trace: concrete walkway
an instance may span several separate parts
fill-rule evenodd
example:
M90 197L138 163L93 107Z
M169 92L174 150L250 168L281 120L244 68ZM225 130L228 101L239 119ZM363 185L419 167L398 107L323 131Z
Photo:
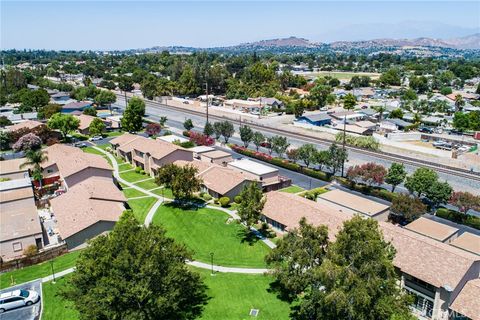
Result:
M145 189L138 186L133 183L128 182L120 177L118 168L118 164L115 158L111 154L100 148L93 146L93 148L105 154L111 161L114 168L114 172L113 174L116 179L123 184L129 187L137 190L157 199L157 200L147 214L146 219L145 217L144 225L147 226L152 222L154 215L162 203L166 201L171 201L171 199L164 198ZM268 269L252 268L240 268L217 266L214 265L214 271L221 272L241 273L250 274L262 274L268 271ZM187 261L187 264L200 268L207 269L211 269L211 265L202 262L194 261ZM206 206L209 208L220 210L228 214L235 219L241 218L233 211L224 208L212 206ZM271 246L261 238L270 248Z
M153 177L150 177L148 178L136 181L133 183L137 184L141 182L148 181L154 179Z
M55 279L62 277L75 271L75 267L73 267L59 272L55 272ZM41 282L43 283L48 282L53 280L53 276L51 275L41 278Z

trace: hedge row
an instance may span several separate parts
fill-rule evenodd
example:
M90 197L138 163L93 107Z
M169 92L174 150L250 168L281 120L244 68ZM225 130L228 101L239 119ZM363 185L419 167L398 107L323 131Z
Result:
M436 212L437 216L451 221L457 223L461 224L480 230L480 218L459 212L457 211L451 210L444 208L439 208Z
M284 159L273 157L267 154L262 153L253 151L237 145L230 145L231 148L236 152L244 155L250 157L272 164L289 170L301 173L314 178L329 182L332 180L331 174L322 171L316 170L309 168L305 168L297 164Z
M392 192L383 188L377 187L370 187L364 184L359 184L347 179L342 177L335 177L336 181L342 185L352 190L360 192L364 194L376 197L392 202L396 194Z

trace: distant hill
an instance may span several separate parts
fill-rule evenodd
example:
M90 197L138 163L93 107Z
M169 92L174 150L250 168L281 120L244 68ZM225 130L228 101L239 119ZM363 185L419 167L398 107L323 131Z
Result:
M307 39L290 36L292 37L285 38L273 39L257 41L258 42L246 43L240 44L233 47L295 47L314 48L322 45L311 41Z
M480 49L480 33L479 33L468 36L448 39L443 39L425 38L427 37L412 39L377 39L362 41L340 41L331 43L330 46L335 49L346 48L354 48L359 49L363 48L380 47L436 47L458 49L464 50L469 49Z

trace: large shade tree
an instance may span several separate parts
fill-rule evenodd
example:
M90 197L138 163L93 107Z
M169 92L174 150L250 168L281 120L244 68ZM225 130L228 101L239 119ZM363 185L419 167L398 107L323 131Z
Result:
M135 132L141 130L143 122L143 118L145 114L145 104L143 100L137 97L133 97L133 98L129 100L127 107L124 112L121 122L122 128L127 131L131 132Z
M192 260L192 255L186 248L165 235L165 231L160 227L153 225L146 227L139 225L131 211L126 211L109 234L100 236L91 241L89 246L80 254L76 264L76 269L62 294L64 298L70 300L79 312L80 319L123 319L128 320L145 319L194 319L201 315L203 307L207 302L206 288L197 274L187 267L184 260Z

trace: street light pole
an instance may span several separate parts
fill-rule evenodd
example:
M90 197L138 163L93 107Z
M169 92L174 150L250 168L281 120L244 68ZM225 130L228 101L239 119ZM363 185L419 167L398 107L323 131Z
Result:
M205 76L206 84L206 123L209 123L209 97L208 82L207 74L208 74L206 71L206 78Z
M214 275L213 260L214 256L214 252L210 252L211 260L211 275Z
M345 152L346 136L346 113L344 116L344 121L343 144L343 152ZM344 174L345 158L346 157L342 157L342 168L341 175L343 178Z
M55 283L56 282L54 268L53 263L53 259L50 260L51 265L52 279L53 277L52 283Z

